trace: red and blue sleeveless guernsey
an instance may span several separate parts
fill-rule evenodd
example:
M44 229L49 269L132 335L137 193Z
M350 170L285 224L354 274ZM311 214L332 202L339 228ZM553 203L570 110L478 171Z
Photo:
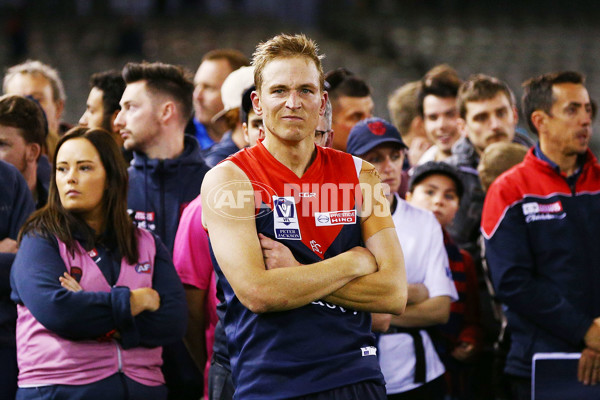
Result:
M370 314L340 307L321 300L289 311L255 314L241 304L219 267L213 253L213 261L225 298L224 313L222 303L219 312L226 332L236 399L283 399L310 394L364 381L384 382L379 366L371 326ZM257 231L286 245L300 263L309 264L329 258L362 244L359 211L362 200L358 177L362 164L362 160L332 149L317 147L316 158L301 178L275 159L259 142L255 147L245 149L227 158L244 171L253 186L256 203L256 223Z

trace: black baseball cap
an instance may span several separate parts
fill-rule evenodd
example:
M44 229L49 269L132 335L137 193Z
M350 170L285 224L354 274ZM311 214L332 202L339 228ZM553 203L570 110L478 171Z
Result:
M415 186L429 176L435 174L441 174L447 176L455 182L456 190L458 197L462 198L464 191L464 185L457 169L453 166L447 163L438 161L430 161L423 164L415 166L410 173L409 185L409 191L412 192Z

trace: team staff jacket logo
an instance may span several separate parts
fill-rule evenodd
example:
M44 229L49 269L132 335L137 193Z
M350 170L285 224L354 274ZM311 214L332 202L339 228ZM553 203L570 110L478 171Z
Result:
M592 163L589 159L573 189L568 185L565 175L555 172L548 163L536 157L531 148L523 162L499 177L490 188L485 202L481 228L485 238L490 240L502 223L517 224L525 224L533 240L542 240L556 242L555 246L561 247L563 243L567 245L581 234L570 220L593 220L600 211L598 200L600 193L600 178L595 158L590 152L588 156L593 158Z

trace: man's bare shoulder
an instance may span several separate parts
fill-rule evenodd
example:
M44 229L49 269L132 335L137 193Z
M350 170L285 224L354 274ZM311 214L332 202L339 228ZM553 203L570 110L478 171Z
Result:
M248 178L241 168L231 161L227 160L218 164L207 172L203 181L203 189L206 183L210 185L231 181L238 180L242 180L249 181Z
M375 185L382 182L379 174L375 167L369 162L363 160L359 176L359 182L361 183Z

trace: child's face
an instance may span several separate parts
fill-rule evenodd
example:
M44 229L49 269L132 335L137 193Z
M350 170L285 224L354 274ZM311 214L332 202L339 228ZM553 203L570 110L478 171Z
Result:
M420 182L414 187L412 192L407 193L407 199L409 203L417 207L432 211L443 228L451 223L459 207L459 198L457 194L455 182L447 176L442 174L433 174L428 176Z

